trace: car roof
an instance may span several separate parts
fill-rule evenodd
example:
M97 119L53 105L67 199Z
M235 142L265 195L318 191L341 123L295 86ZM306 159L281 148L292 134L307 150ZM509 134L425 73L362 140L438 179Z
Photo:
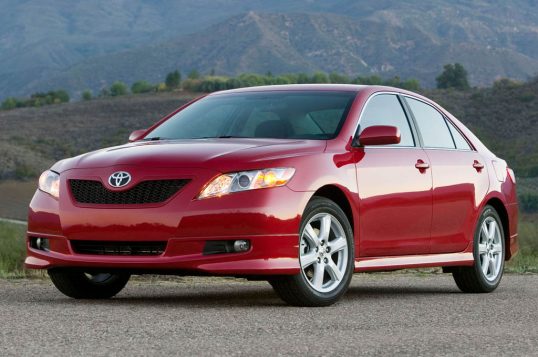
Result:
M364 88L370 86L347 84L288 84L286 85L272 85L248 87L219 91L215 92L209 95L229 94L234 93L254 92L277 91L340 91L357 92Z

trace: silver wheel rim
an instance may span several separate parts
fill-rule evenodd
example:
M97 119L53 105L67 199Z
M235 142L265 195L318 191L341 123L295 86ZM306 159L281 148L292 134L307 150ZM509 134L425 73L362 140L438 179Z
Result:
M488 217L483 221L480 232L478 248L479 254L479 260L480 268L484 277L490 282L495 280L499 276L504 258L502 245L500 228L496 220L492 217Z
M112 276L112 274L106 273L101 273L95 274L85 273L85 276L93 283L103 283L108 281Z
M312 217L305 226L301 235L300 246L300 261L302 273L312 288L319 292L325 293L332 291L338 287L344 278L346 272L348 261L348 246L346 234L340 222L333 216L327 213L319 213Z

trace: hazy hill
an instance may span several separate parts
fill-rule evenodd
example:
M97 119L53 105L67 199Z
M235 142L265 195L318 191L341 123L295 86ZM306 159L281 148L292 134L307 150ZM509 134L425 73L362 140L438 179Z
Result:
M187 1L160 0L148 2L141 0L118 0L72 1L64 0L30 1L0 0L0 99L10 95L24 95L54 87L66 87L71 90L96 89L117 79L131 82L138 79L159 80L171 69L179 68L185 72L195 68L205 72L215 69L219 74L232 74L247 71L282 73L292 71L335 70L355 75L376 73L416 77L430 85L444 63L460 60L470 71L472 84L488 84L496 77L505 76L523 79L538 72L538 6L535 0L494 1L472 0L465 1L435 0L426 2L421 0L400 1L396 0L363 1L351 0L279 0L271 1L209 0Z

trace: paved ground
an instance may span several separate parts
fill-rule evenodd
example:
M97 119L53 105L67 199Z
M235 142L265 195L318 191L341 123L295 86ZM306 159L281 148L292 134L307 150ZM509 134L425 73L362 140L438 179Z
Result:
M117 355L128 356L163 355L359 355L538 355L538 275L507 275L496 293L484 295L467 295L458 292L449 275L363 274L355 276L347 296L339 304L326 308L297 308L285 306L273 293L268 284L260 282L248 283L231 279L180 278L165 281L139 280L133 282L115 299L99 302L70 300L57 293L48 280L0 280L0 356L19 355Z

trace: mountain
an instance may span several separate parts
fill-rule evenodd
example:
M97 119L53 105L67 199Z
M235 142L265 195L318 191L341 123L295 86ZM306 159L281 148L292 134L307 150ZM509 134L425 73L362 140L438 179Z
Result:
M65 0L29 1L0 0L3 11L0 15L0 98L10 95L24 95L56 87L74 91L88 88L97 89L117 79L130 83L137 79L161 80L168 70L180 68L184 73L194 68L206 73L213 69L219 74L235 74L246 71L275 73L319 70L344 72L352 75L377 73L386 76L418 77L425 85L433 85L434 77L447 62L461 61L470 72L472 85L485 85L500 77L526 78L538 73L538 6L535 0L492 1L474 0L399 1L395 0L362 1L352 0L325 1L321 0L268 1L214 0L183 1L163 0L119 0L71 1Z

